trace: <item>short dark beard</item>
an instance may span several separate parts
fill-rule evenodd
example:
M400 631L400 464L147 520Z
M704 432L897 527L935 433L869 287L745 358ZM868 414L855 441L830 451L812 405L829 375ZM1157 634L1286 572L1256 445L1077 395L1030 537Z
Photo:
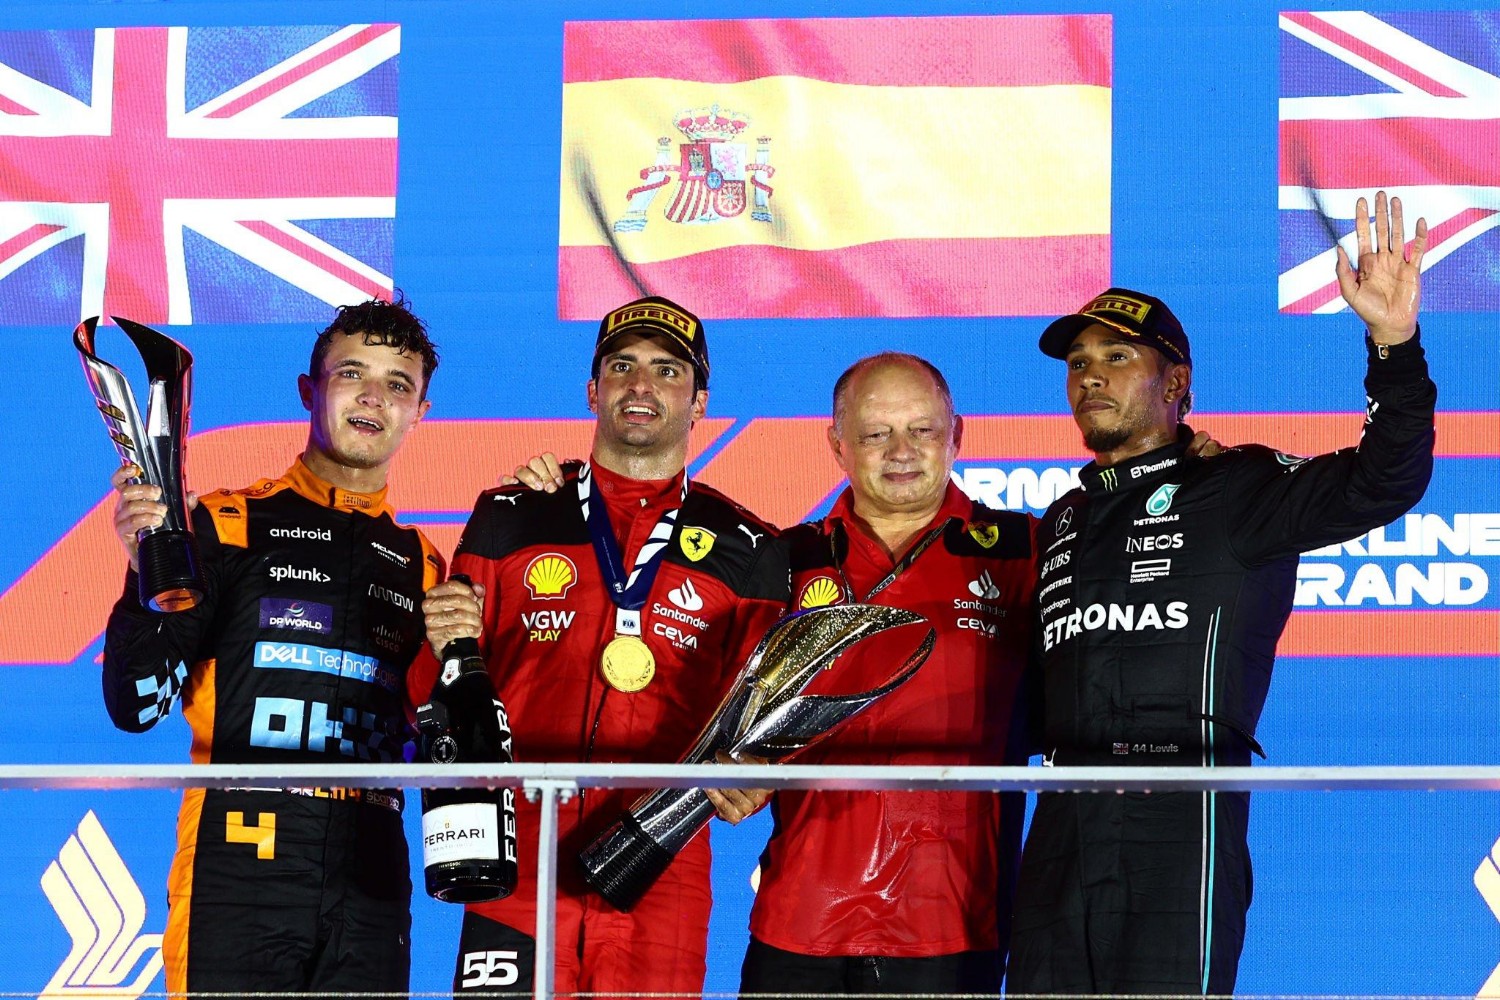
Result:
M1084 432L1083 437L1084 443L1087 449L1096 454L1114 451L1127 443L1131 436L1130 429L1123 427L1113 428L1095 428Z

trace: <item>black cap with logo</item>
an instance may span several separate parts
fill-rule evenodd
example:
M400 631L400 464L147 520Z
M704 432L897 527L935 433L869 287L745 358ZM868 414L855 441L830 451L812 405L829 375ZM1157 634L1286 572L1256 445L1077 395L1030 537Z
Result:
M592 365L592 377L597 378L601 360L611 342L625 333L655 334L665 337L678 356L691 363L698 377L698 389L707 389L709 377L709 361L705 332L699 319L682 307L661 296L648 296L633 301L612 311L601 320Z
M1102 324L1160 351L1170 362L1192 365L1188 338L1179 321L1163 301L1155 297L1127 289L1113 287L1094 298L1076 313L1057 319L1046 328L1038 342L1042 352L1054 358L1065 359L1069 349L1078 334L1095 323Z

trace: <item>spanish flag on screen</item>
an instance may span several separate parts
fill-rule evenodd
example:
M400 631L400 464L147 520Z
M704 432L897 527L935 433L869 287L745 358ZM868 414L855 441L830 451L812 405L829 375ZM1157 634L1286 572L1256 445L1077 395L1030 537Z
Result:
M1108 15L573 22L565 25L558 310L562 319L596 319L625 300L644 294L663 294L708 317L988 316L1062 314L1110 283L1111 21Z

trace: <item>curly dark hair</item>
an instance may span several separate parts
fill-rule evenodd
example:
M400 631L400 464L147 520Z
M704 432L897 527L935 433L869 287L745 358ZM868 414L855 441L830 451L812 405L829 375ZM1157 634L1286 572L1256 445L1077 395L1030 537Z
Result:
M421 394L424 399L432 375L440 362L436 346L428 336L426 326L411 310L411 302L397 289L393 301L374 299L355 305L338 306L335 318L318 336L313 348L309 365L309 376L317 378L335 335L362 335L365 345L392 347L398 354L416 353L423 358L423 380Z

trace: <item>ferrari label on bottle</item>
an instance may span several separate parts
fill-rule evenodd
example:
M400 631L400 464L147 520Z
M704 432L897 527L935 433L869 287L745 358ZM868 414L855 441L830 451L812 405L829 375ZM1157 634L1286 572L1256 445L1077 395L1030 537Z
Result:
M494 802L460 803L432 808L423 814L424 865L428 867L458 861L498 861L500 857L500 835L497 810Z

